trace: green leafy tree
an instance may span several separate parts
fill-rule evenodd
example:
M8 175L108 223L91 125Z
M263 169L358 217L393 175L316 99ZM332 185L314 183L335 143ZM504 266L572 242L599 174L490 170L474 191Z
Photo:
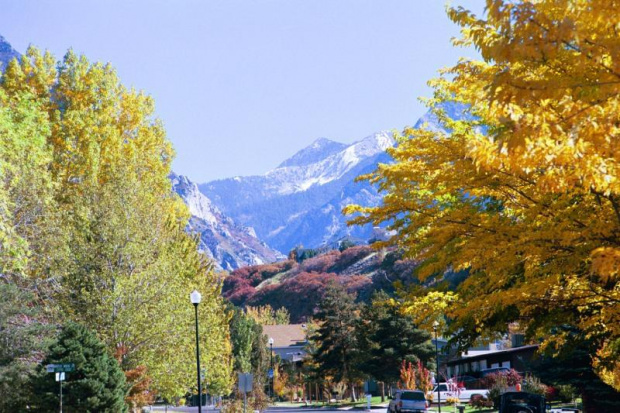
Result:
M323 376L331 376L335 381L345 383L351 389L351 400L356 401L354 386L363 376L359 365L360 356L358 339L356 333L357 321L359 314L359 310L354 297L350 294L339 284L331 283L326 291L315 319L320 326L311 339L316 342L316 349L312 356L319 374Z
M255 385L254 388L259 394L264 392L265 386L267 382L267 373L270 366L270 356L268 348L268 339L263 331L263 327L259 324L255 324L253 328L254 330L254 339L252 344L251 363L254 376ZM260 398L260 395L255 396Z
M179 198L172 194L169 176L173 151L160 121L154 117L154 102L148 95L124 88L111 66L91 62L71 51L59 62L31 47L22 59L9 64L0 85L0 165L2 176L0 191L0 269L14 280L27 276L37 284L37 293L46 305L46 311L77 321L96 331L111 353L119 355L123 369L129 372L141 366L161 395L170 397L186 393L194 383L193 373L185 367L193 362L193 335L187 333L193 326L193 309L187 298L192 288L201 291L203 298L199 311L200 325L209 326L209 335L201 334L202 361L210 387L222 393L230 391L232 366L227 317L220 294L220 285L205 258L198 253L196 240L184 232L190 214Z
M252 371L252 366L253 344L256 339L254 326L257 325L253 318L246 316L240 308L234 308L230 324L230 331L234 360L235 371L243 373L248 373Z
M54 374L46 372L45 365L63 363L75 363L75 371L66 373L66 379L63 385L63 406L67 411L84 412L106 412L113 413L129 411L124 401L127 390L125 377L117 361L110 355L102 342L97 338L95 334L83 326L73 322L69 322L63 326L56 340L50 347L38 370L37 376L33 379L34 392L37 396L32 398L33 408L37 411L55 411L59 404L59 387Z
M266 382L267 371L269 367L269 357L267 339L263 332L262 325L257 322L252 316L247 314L241 309L235 307L230 310L233 314L230 323L230 332L232 347L232 351L234 358L234 372L253 373L254 389L252 395L253 399L260 399L264 398L264 386Z
M262 325L283 325L290 324L290 314L285 307L280 307L279 309L275 310L271 305L267 304L268 305L254 307L249 305L245 309L246 314L258 323Z

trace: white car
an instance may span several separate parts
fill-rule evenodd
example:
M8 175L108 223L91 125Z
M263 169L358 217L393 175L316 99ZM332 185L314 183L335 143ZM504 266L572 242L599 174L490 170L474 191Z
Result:
M463 388L458 388L455 384L451 383L439 383L439 385L434 388L432 392L433 396L433 402L437 402L440 396L443 403L449 398L458 398L462 402L470 402L473 397L478 395L483 397L488 398L488 389L476 389L470 390Z

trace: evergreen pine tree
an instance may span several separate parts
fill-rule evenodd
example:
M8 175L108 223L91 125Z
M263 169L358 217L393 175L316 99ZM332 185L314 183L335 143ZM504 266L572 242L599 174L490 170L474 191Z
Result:
M360 368L360 355L356 331L358 315L358 307L355 302L355 297L350 294L340 284L332 283L327 288L319 310L316 316L316 320L320 326L311 339L315 341L317 345L313 358L317 366L317 374L324 376L332 376L336 382L345 382L351 389L351 400L356 401L354 384L363 377Z
M397 307L389 303L387 294L383 292L375 293L371 304L364 307L361 319L362 324L359 329L361 345L364 349L367 357L363 364L365 373L384 383L395 383L399 378L399 370L403 360L416 364L419 360L425 365L433 358L434 350L430 340L430 334L424 330L418 329L414 321L411 317L402 314Z
M66 373L66 377L63 385L63 407L65 412L79 412L116 413L129 411L124 401L127 391L125 377L117 361L107 353L105 346L90 330L80 324L69 322L61 330L56 341L51 345L39 369L37 376L33 379L34 391L36 395L34 411L48 412L57 411L59 404L59 383L55 382L55 374L45 372L46 364L75 363L75 371Z

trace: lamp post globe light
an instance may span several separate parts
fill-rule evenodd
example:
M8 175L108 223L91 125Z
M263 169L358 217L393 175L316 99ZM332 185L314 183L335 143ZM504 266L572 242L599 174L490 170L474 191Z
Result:
M273 398L274 388L274 381L273 360L273 348L274 340L271 336L268 341L270 348L270 364L271 380L271 384L270 388L271 398Z
M195 321L196 343L196 349L197 371L197 376L198 398L198 412L202 413L202 394L201 383L200 360L199 340L198 319L198 305L201 301L201 295L198 291L194 290L190 295L191 302L194 306L195 310Z
M438 400L438 412L441 413L441 396L440 387L439 364L438 340L438 338L437 331L439 326L439 322L435 321L433 324L433 328L435 337L436 359L436 380L435 380L437 388Z

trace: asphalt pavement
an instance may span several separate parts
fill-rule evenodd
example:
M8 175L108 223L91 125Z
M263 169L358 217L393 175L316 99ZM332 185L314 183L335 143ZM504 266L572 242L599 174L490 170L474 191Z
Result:
M270 406L264 413L313 413L311 412L327 413L332 412L337 413L341 413L350 411L352 413L385 413L386 407L374 408L369 411L360 409L345 409L323 408L291 407ZM150 411L157 412L180 413L194 413L198 412L198 407L194 407L152 406ZM216 409L208 406L203 406L202 411L204 413L210 412L211 413L220 412ZM250 409L247 413L253 413Z

